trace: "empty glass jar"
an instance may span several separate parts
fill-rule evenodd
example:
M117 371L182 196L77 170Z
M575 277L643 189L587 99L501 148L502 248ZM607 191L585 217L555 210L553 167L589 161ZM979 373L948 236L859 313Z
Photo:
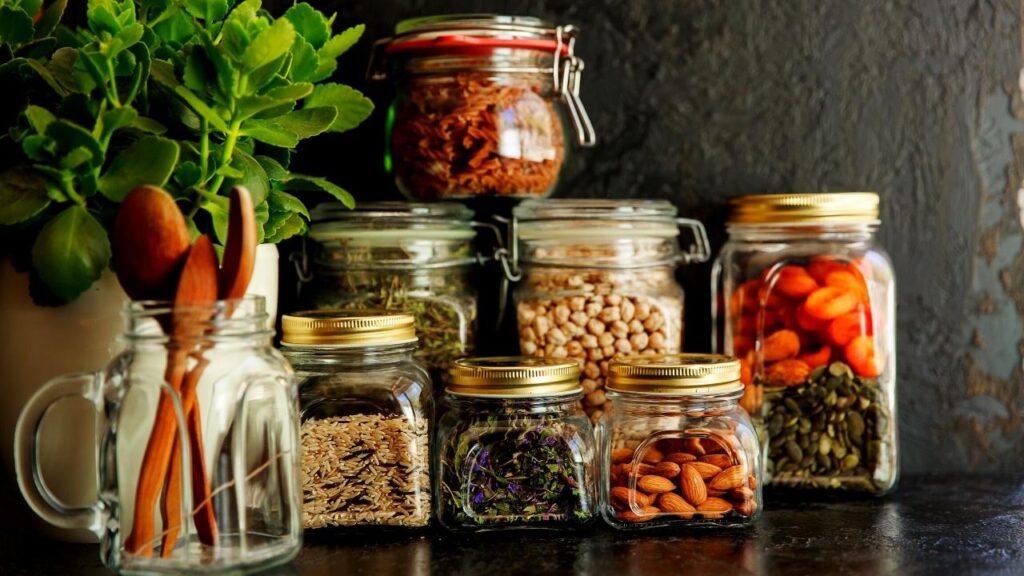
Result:
M109 568L124 572L235 572L285 563L299 551L302 536L297 397L289 365L273 347L262 296L205 305L175 306L168 302L130 302L125 309L124 349L104 371L60 377L44 386L25 407L17 426L16 463L21 490L35 512L58 527L91 529L101 540L100 555ZM69 510L50 494L37 466L35 435L49 407L60 399L79 394L97 408L98 501L91 507Z
M437 476L435 484L435 512L442 526L455 531L483 531L509 528L574 529L590 524L595 519L597 499L594 472L595 451L591 425L580 407L579 367L575 361L519 357L460 359L451 368L436 438L434 466Z
M735 199L733 214L728 224L729 237L713 269L715 343L718 350L741 357L747 389L741 404L764 424L769 483L790 487L836 489L884 493L894 488L898 475L896 398L895 279L892 265L884 250L875 243L880 198L874 193L824 193L749 196Z
M737 404L743 390L739 362L732 357L694 354L628 356L612 362L606 387L613 404L600 419L597 429L600 457L601 514L616 529L636 529L670 525L691 526L745 526L757 519L761 508L761 455L759 441L748 414Z
M477 296L473 282L473 274L479 259L474 248L475 232L471 210L460 204L414 204L395 202L363 203L353 211L334 203L323 205L314 210L308 249L300 266L300 273L306 281L302 291L303 300L315 309L383 309L414 314L419 343L414 356L437 378L454 359L470 354L475 349L477 322Z
M513 233L517 253L513 256L523 275L515 291L520 352L527 355L577 359L583 368L584 407L595 421L606 407L605 382L609 362L618 355L671 353L682 351L684 295L675 275L678 265L704 261L710 256L705 230L698 221L676 218L676 208L665 200L527 200L514 210ZM679 245L680 226L693 234L693 242L684 252Z
M296 369L301 412L303 525L307 530L338 529L353 527L394 527L413 528L427 526L431 519L429 441L433 402L429 375L412 359L417 343L413 316L379 311L318 311L285 315L282 319L284 353Z
M575 54L576 28L556 25L532 17L466 14L414 18L398 23L393 37L377 41L371 63L371 78L394 80L398 92L388 111L386 168L394 175L398 188L412 200L439 200L488 196L525 197L546 196L555 189L569 149L566 122L567 113L580 145L592 146L595 134L578 95L583 63Z

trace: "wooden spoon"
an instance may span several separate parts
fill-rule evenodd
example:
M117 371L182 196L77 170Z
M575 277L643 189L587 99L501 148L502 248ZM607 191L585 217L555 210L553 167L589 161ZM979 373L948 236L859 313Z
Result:
M175 393L180 393L189 353L204 330L204 322L217 297L217 256L209 237L202 235L188 252L175 295L173 318L173 335L170 343L165 378ZM154 543L154 521L153 510L167 476L177 431L173 404L169 394L161 394L156 417L143 460L137 489L132 530L125 545L130 553L151 556ZM180 524L180 514L175 514L178 523Z
M122 202L115 220L112 237L113 265L121 286L132 300L170 299L174 296L180 272L190 247L190 237L184 218L174 200L168 193L157 187L143 186L132 191Z
M219 297L224 300L234 300L245 295L254 269L257 240L255 213L250 193L244 187L236 187L231 190L228 235L224 251L224 258L218 276ZM196 397L197 387L204 370L209 363L202 355L201 349L197 355L198 362L186 376L182 389L182 402L188 424L191 459L191 478L193 490L193 516L200 542L211 546L215 544L217 531L212 503L212 490L205 468L205 452L203 444L200 410ZM165 531L162 549L165 555L172 551L177 537L176 519L180 518L181 486L180 458L176 457L171 460L171 468L165 488L162 510L165 524L175 529ZM179 449L176 440L172 454L177 454Z

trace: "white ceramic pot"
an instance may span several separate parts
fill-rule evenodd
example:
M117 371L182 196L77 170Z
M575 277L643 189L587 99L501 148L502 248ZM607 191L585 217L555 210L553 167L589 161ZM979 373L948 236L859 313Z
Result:
M15 486L13 468L13 432L22 407L42 384L59 375L71 372L95 370L106 365L119 349L117 338L123 327L121 313L126 297L112 272L108 271L77 300L61 307L42 307L34 305L29 294L28 275L16 272L8 259L1 259L0 267L0 389L0 455L11 485ZM97 492L95 461L95 414L83 401L69 399L54 406L44 421L40 449L40 458L43 476L50 480L53 493L69 506L89 505ZM259 245L254 273L247 293L265 296L271 320L275 317L278 297L278 251L275 245ZM43 534L63 540L93 542L96 538L90 533L58 530L39 521Z

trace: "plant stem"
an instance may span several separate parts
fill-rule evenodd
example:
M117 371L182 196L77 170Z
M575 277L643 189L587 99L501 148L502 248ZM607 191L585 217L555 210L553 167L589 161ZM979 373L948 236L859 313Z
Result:
M120 99L117 90L116 75L112 60L107 59L107 66L110 77L111 88L107 90L108 96L111 99L111 103L117 108L121 108Z
M200 122L200 162L201 176L200 181L203 182L207 181L208 174L209 139L209 127L208 120L201 117Z
M219 166L222 167L229 165L235 147L240 133L241 120L234 120L230 125ZM223 173L216 176L209 190L212 194L217 195L225 177Z

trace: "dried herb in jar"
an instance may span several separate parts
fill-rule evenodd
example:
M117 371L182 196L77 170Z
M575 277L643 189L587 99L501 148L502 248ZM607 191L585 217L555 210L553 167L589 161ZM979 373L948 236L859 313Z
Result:
M859 376L845 363L836 362L812 370L804 384L765 390L766 416L765 425L769 440L768 464L772 484L872 491L877 491L890 485L895 466L893 449L888 440L892 422L886 399L877 379Z
M593 486L590 470L578 456L579 447L573 441L578 432L558 422L542 422L532 419L524 426L515 426L493 417L478 427L471 427L451 436L442 454L440 493L445 511L459 524L527 524L544 522L585 523L593 518L594 511L591 507Z

